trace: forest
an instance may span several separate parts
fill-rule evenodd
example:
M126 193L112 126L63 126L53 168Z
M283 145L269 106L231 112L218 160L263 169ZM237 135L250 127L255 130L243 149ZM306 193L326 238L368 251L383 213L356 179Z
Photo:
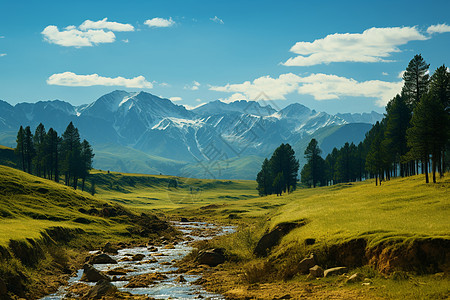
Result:
M437 173L441 178L450 167L448 151L450 147L449 141L450 129L450 73L448 68L444 65L437 68L430 77L429 66L419 53L409 63L403 74L404 83L401 93L392 98L387 104L385 115L381 122L377 122L366 135L364 140L357 145L347 143L339 149L335 148L324 158L316 140L312 139L304 153L307 162L300 171L302 184L311 187L331 185L339 183L351 182L374 178L376 186L393 177L404 177L419 174L424 174L426 183L430 182L429 176L431 172L432 182L436 183ZM266 159L257 177L259 195L266 195L277 193L277 186L287 186L289 181L289 174L277 171L277 167L273 160ZM298 160L295 165L293 161L293 166L298 168ZM289 153L287 159L295 154ZM290 192L286 188L281 191Z
M47 133L44 126L41 122L36 128L34 136L29 125L25 129L21 126L17 135L17 145L15 149L15 153L18 158L18 162L19 166L23 171L58 182L60 181L61 173L64 177L64 182L67 186L71 186L75 189L77 189L79 179L81 179L81 189L84 190L86 179L92 167L94 154L91 146L87 140L80 141L80 136L77 128L70 122L61 138L56 131L51 127Z

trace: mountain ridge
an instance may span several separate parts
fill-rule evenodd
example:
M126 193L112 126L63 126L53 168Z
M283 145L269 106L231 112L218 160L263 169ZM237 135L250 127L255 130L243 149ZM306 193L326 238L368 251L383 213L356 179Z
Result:
M129 92L121 90L116 90L100 97L92 103L78 106L74 106L67 102L60 100L40 101L36 103L20 103L13 106L4 101L0 103L0 142L10 147L19 126L30 126L34 129L41 121L48 130L51 126L61 134L71 120L79 129L82 137L86 139L95 147L101 149L102 145L117 145L117 151L105 152L94 158L94 166L103 169L115 166L112 157L116 157L117 164L123 169L129 162L136 166L136 160L132 158L133 153L140 157L152 156L148 161L154 162L159 157L170 161L170 167L149 168L150 172L176 172L177 166L181 175L186 166L190 164L202 165L217 161L231 161L236 165L235 161L246 157L260 158L270 156L272 151L282 143L296 144L312 135L319 129L334 126L339 126L368 120L371 124L383 116L376 113L331 115L324 112L318 112L298 103L293 103L280 110L257 102L241 100L229 103L215 100L195 109L190 110L167 99L145 92ZM130 157L127 161L124 153L126 148L130 149ZM139 155L135 153L131 149L139 151ZM296 153L300 158L304 153ZM147 170L135 167L131 169ZM357 127L356 132L364 127ZM359 131L355 135L362 136ZM175 165L173 161L181 162Z

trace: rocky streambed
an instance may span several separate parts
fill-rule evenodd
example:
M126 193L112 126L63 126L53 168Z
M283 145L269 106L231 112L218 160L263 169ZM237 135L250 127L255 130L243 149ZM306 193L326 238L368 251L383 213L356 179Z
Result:
M180 273L174 265L175 262L181 259L193 250L191 242L211 238L215 236L234 232L234 226L220 226L204 222L173 222L174 226L184 234L184 240L177 243L164 243L160 245L147 245L140 247L119 249L115 254L100 254L92 252L91 260L70 279L68 285L60 288L56 293L46 296L42 300L76 299L81 298L89 299L98 297L103 293L110 293L107 291L118 291L124 298L137 299L146 299L150 298L161 299L198 299L202 298L211 299L225 299L220 295L209 293L196 283L200 276L188 273Z

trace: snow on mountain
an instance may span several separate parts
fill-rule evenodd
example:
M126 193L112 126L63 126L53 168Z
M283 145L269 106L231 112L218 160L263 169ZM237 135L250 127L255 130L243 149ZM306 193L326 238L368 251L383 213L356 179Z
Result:
M264 157L269 155L281 143L294 144L318 130L327 126L377 120L381 116L373 112L369 114L350 114L332 115L322 112L316 112L296 102L278 111L268 105L264 106L257 102L244 100L227 103L217 100L192 110L188 110L183 106L175 104L171 101L145 92L132 93L118 90L102 96L90 104L74 107L70 104L59 100L38 102L34 104L23 103L12 106L0 100L0 129L16 131L19 125L36 127L41 121L48 130L51 126L61 134L71 120L79 128L83 138L88 139L94 146L106 143L134 148L148 154L186 162L210 161L253 155Z
M225 112L237 112L243 114L250 114L258 116L267 116L277 112L269 105L265 106L261 106L258 102L252 101L241 100L228 103L223 102L219 100L215 100L199 107L193 110L196 114L201 115L208 115L221 114Z

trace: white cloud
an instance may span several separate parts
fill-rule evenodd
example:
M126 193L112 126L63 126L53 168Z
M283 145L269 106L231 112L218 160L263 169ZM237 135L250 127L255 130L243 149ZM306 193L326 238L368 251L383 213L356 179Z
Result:
M146 25L150 27L170 27L174 25L175 23L172 19L172 18L167 19L156 17L155 18L146 20L144 23Z
M398 77L398 78L402 79L405 72L405 70L403 70L399 72Z
M386 72L382 72L383 77L384 76L388 76L389 74Z
M94 44L107 43L111 43L115 41L115 34L110 31L106 32L103 30L95 30L81 31L77 29L73 28L67 29L63 31L59 31L58 26L50 25L45 28L41 33L44 37L47 42L67 47L78 47L93 46Z
M167 82L163 82L159 84L161 87L170 87L170 84L166 83Z
M107 21L107 17L102 20L96 21L87 20L82 23L78 28L84 31L91 29L104 29L112 31L120 32L127 31L134 31L134 27L130 24L126 24L115 22L113 22Z
M1 39L5 38L5 36L0 36L0 40Z
M0 53L0 57L3 57L7 55L6 53Z
M188 89L192 90L196 91L194 90L199 90L199 88L201 85L199 82L195 81L192 82L194 83L190 86L191 85L185 85L184 89Z
M265 93L269 99L276 100L286 100L285 96L295 92L299 94L311 95L317 100L339 99L342 97L356 97L373 98L377 99L377 105L382 107L393 97L401 91L402 81L394 82L389 82L374 80L359 82L351 78L342 77L334 75L320 74L313 74L303 77L297 75L292 73L281 74L278 78L272 78L269 76L264 76L256 79L252 82L248 81L240 84L228 84L224 86L211 86L210 90L233 93L229 100L236 100L239 98L249 100L255 100L261 93Z
M56 25L48 25L41 33L44 37L45 41L62 46L69 47L82 47L91 46L102 43L111 43L115 42L116 37L113 31L134 31L134 27L129 24L124 24L116 22L108 22L106 17L102 20L98 21L85 20L78 28L72 24L60 31ZM127 43L128 39L122 41Z
M127 43L129 43L129 40L128 39L124 39L123 41L122 39L122 42Z
M397 47L403 45L411 41L429 39L416 29L416 27L393 27L391 28L371 28L366 30L362 33L357 33L331 34L322 39L318 39L312 42L298 42L289 50L299 56L290 58L282 65L289 66L310 66L320 64L327 64L333 62L388 62L387 58L393 53L402 51Z
M214 18L210 18L211 21L221 24L224 24L224 21L216 16Z
M427 28L427 33L431 34L438 33L443 33L450 32L450 26L446 24L439 24L435 25L432 25Z
M182 98L180 97L170 97L169 100L174 101L182 101Z
M68 86L83 86L83 87L99 85L106 86L122 86L132 88L149 88L149 89L153 87L152 83L147 81L144 76L139 76L129 79L122 77L117 77L113 78L100 76L98 74L84 75L78 75L74 73L70 72L60 73L51 75L47 80L47 84L51 85Z
M229 97L225 99L219 99L226 103L229 103L234 102L240 100L248 100L248 99L244 94L240 93L234 93Z

